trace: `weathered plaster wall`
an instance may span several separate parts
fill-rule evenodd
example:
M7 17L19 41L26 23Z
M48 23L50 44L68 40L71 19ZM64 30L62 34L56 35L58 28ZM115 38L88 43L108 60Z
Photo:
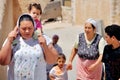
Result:
M6 0L5 9L2 23L2 28L0 30L0 47L3 43L3 42L5 39L9 31L11 31L11 30L13 27L13 1L11 0ZM7 80L7 78L6 75L7 77L6 70L6 66L0 66L0 80Z
M73 17L73 23L79 25L84 24L85 20L89 18L93 18L103 20L106 25L110 23L111 23L110 18L110 0L72 0L73 4L72 2L73 14L74 12Z

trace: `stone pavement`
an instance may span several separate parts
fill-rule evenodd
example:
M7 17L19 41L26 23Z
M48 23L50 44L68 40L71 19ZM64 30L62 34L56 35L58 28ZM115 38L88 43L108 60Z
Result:
M44 33L50 37L52 37L52 35L57 34L58 34L60 38L58 42L58 44L62 47L63 51L63 52L66 56L67 59L66 64L68 62L69 56L70 56L73 45L77 36L77 34L78 34L83 31L83 27L79 26L74 26L70 23L56 22L50 22L52 23L48 23L44 25L43 24L43 29ZM78 56L76 56L73 62L73 69L70 71L68 71L68 76L69 80L75 80L76 78L76 57Z

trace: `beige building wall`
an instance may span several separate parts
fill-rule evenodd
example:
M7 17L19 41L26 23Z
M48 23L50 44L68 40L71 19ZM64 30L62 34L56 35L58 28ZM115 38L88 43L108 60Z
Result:
M8 33L13 27L13 20L14 22L13 17L13 8L12 3L13 5L12 0L7 0L5 6L4 14L2 22L1 26L2 24L0 31L0 38L1 36L0 41L0 49L3 42L3 39L4 41Z
M103 20L104 24L106 25L111 23L110 18L110 11L111 13L110 8L110 0L72 0L73 4L72 2L73 12L73 23L79 25L84 24L85 20L89 18L95 18L93 19Z
M5 39L8 33L13 27L13 5L12 7L13 3L12 0L6 0L5 9L3 18L2 23L2 28L0 30L0 47L3 43L3 42ZM6 75L7 77L6 70L6 66L0 66L0 80L5 80L7 79Z
M110 10L111 8L111 22L114 23L120 24L120 0L111 0L110 5L111 5Z
M40 3L43 11L43 9L44 9L47 3L49 3L50 0L18 0L19 3L23 13L24 13L28 12L27 8L30 3L35 3L33 2Z

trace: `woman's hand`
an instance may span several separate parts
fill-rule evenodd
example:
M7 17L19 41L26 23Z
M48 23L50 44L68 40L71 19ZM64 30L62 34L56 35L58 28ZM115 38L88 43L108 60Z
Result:
M73 63L69 62L66 67L67 70L72 70L72 64Z
M44 37L42 36L44 35L38 35L38 40L41 46L44 47L42 46L46 45L46 41Z
M13 31L11 31L8 35L8 41L10 41L12 43L15 38L17 37L18 31L18 27L16 26Z
M41 30L39 29L37 29L38 33L37 37L38 35L38 40L41 46L43 47L44 44L46 44L46 41L42 34Z
M89 71L93 71L96 67L97 66L93 64L91 65L86 69Z

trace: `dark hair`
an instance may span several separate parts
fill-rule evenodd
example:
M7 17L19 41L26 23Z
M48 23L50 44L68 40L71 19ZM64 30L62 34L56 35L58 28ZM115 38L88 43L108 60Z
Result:
M55 34L55 36L54 34L52 38L54 39L55 38L59 39L59 36Z
M42 14L42 9L40 4L35 3L31 3L30 5L29 3L28 10L28 11L32 11L31 10L33 6L37 9L40 10L40 14Z
M55 0L50 0L50 2L51 2Z
M63 58L66 62L66 58L64 54L62 53L58 55L58 59L56 60Z
M59 53L61 54L58 54L58 56L57 60L63 58L66 62L66 58L64 54L63 53ZM58 65L56 62L53 66L53 67Z
M20 16L18 22L18 26L20 26L20 22L23 21L31 21L33 23L33 27L35 25L34 22L33 18L28 14L24 14Z
M93 29L97 28L91 23L90 24L92 25Z
M114 24L107 26L105 29L105 33L111 37L114 36L116 37L116 39L120 40L120 26L115 24Z

